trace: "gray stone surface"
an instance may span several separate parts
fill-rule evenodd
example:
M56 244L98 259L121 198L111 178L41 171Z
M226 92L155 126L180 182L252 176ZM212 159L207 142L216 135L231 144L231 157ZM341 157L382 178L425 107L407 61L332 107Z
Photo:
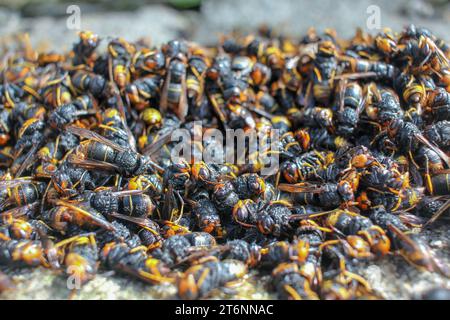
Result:
M311 26L315 26L319 31L327 27L335 28L342 37L349 37L353 35L356 27L366 28L366 22L368 17L367 8L372 5L380 7L380 21L382 27L389 27L398 30L411 23L428 27L441 37L448 39L447 31L450 18L450 8L448 4L442 4L436 9L423 0L401 0L397 1L383 0L362 0L358 1L348 0L337 1L331 0L312 1L306 0L230 0L226 1L214 0L204 0L200 11L177 11L161 4L143 6L137 10L121 12L113 11L105 12L99 11L90 5L83 2L79 4L81 11L81 28L93 30L101 36L121 36L133 41L143 37L152 39L155 45L183 35L202 43L214 43L219 35L237 29L252 31L261 24L265 23L281 31L294 36L302 35ZM63 13L55 16L23 18L17 13L8 9L0 9L0 36L26 31L30 33L33 43L45 45L60 50L69 48L76 39L76 30L69 30L66 25L67 17ZM375 28L372 32L378 32Z

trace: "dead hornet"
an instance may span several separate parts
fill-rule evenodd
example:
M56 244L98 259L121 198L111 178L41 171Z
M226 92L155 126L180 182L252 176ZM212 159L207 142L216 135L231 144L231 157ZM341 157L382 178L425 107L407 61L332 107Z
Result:
M343 56L339 58L339 59L350 73L349 75L344 74L343 77L351 78L355 79L359 77L364 78L372 78L385 80L392 80L394 76L398 70L394 65L381 61L372 61L367 59L363 59L359 57Z
M364 108L365 100L363 96L363 91L360 85L356 82L348 82L345 80L341 80L338 85L339 89L338 93L336 96L337 104L335 112L333 112L335 120L336 133L345 137L352 135L359 122L360 115Z
M235 190L238 195L240 199L246 199L250 198L257 197L264 194L266 189L265 180L255 173L250 173L237 176L235 179L231 180Z
M199 187L203 187L209 190L213 189L215 185L223 181L237 178L237 173L238 169L236 166L227 163L223 164L216 164L214 163L208 164L202 161L200 161L191 165L191 170L190 174L192 183L199 186Z
M405 114L407 118L419 127L423 127L423 122L422 115L423 115L427 98L427 91L425 85L421 82L417 80L414 76L406 73L402 73L395 78L394 83L394 88L396 88L397 92L401 93L404 101L408 104L408 109Z
M377 297L374 293L369 283L361 276L349 270L344 263L341 268L336 270L331 270L324 275L324 279L320 288L319 295L321 299L330 300L343 300L366 299L377 299Z
M140 175L129 179L127 184L125 188L129 190L139 190L148 195L153 199L159 201L163 193L163 180L161 176L156 173L149 175Z
M197 226L200 230L204 232L211 233L220 232L221 221L220 216L213 202L209 199L209 195L208 197L203 197L197 200L188 200L188 202L192 208L191 211L191 215L195 218L197 222Z
M223 244L212 247L208 249L204 248L200 248L199 250L192 249L192 253L186 260L190 262L200 261L205 258L213 256L218 258L220 260L231 259L240 261L244 263L249 267L254 267L259 265L261 258L261 246L255 243L250 243L244 240L238 239L234 240L230 240Z
M424 137L441 148L444 151L448 151L450 148L450 121L445 120L436 122L435 123L424 128Z
M124 176L129 177L135 176L157 168L162 169L149 158L140 154L135 151L122 147L111 141L92 131L77 127L70 126L66 129L72 133L89 140L82 142L74 157L71 157L70 162L76 165L87 169L108 171L116 172Z
M186 78L186 82L187 98L191 101L193 106L199 106L205 89L205 79L206 73L210 63L209 59L205 56L205 52L200 49L196 49L190 57L188 62L188 66Z
M51 106L55 108L64 104L70 103L73 98L73 94L72 94L69 81L69 77L67 72L61 74L56 74L53 78L46 82L44 86L40 89L38 93L42 96L44 103Z
M228 259L232 259L237 260L244 262L247 266L252 267L257 266L261 258L261 247L254 243L249 243L243 240L236 239L238 240L231 240L220 246L219 247L219 254L220 260Z
M86 199L89 203L91 207L106 216L113 213L120 213L129 216L145 218L152 216L155 207L149 195L143 194L143 190L132 190L114 191L107 189L91 192L87 192Z
M450 173L440 173L442 174L437 174L431 177L431 181L429 185L428 184L428 189L431 194L436 195L448 196L450 193Z
M33 163L33 158L38 150L43 144L46 138L44 121L39 118L34 117L29 119L23 123L18 132L17 139L14 149L14 154L15 158L11 167L11 173L17 178L21 176Z
M418 297L414 299L427 300L449 300L450 298L450 289L442 288L433 288L431 289L430 289L420 293L419 297Z
M391 138L401 152L408 154L418 149L419 145L424 145L432 150L439 155L446 164L450 163L447 156L440 149L433 145L424 137L419 128L411 122L407 122L401 119L396 119L391 121L387 129L388 136Z
M72 225L77 226L81 228L91 230L100 228L108 230L114 230L113 225L107 221L105 217L88 205L77 202L73 202L55 199L56 200L50 200L54 207L41 213L43 221L56 230L62 233L67 232Z
M193 249L197 251L198 250L203 249L207 250L216 245L216 241L214 237L208 233L204 232L189 232L191 233L180 234L170 237L164 241L161 247L152 252L153 256L161 260L168 265L171 266L185 262L192 252Z
M387 124L393 120L403 118L404 114L403 110L401 108L399 100L397 95L392 91L386 88L379 88L376 84L372 82L365 86L364 90L366 99L365 112L370 119L376 121L383 126L387 125Z
M289 183L295 183L308 181L320 179L320 172L327 169L334 161L334 153L330 152L321 152L314 150L302 154L296 157L287 160L282 163L280 170L285 180Z
M439 72L449 66L449 61L443 52L429 36L421 34L418 39L412 39L408 40L399 53L400 56L405 56L405 60L407 60L411 73L425 73L430 74L433 72Z
M161 234L159 225L155 222L149 218L137 217L129 216L117 213L112 213L111 216L112 217L122 220L126 225L130 227L130 230L133 230L139 237L143 246L146 246L148 251L151 251L155 249L160 247L163 240L163 238Z
M429 220L423 225L426 226L431 224L446 213L450 207L450 201L445 199L445 196L441 197L437 196L429 196L427 197L423 197L422 201L416 206L414 213L416 216L423 217Z
M109 93L110 88L106 79L101 75L82 70L80 70L71 76L71 80L72 84L77 91L81 94L87 92L93 96L98 99L107 97Z
M7 275L2 272L0 272L0 293L2 293L9 290L13 290L17 288L16 287L12 281Z
M350 255L357 258L364 258L371 257L371 252L378 256L386 255L389 251L391 247L391 242L385 231L380 227L376 225L368 218L347 210L334 210L329 213L326 218L325 223L332 231L346 238L344 241L338 240L331 240L324 242L321 246L322 249L326 246L338 244L343 244L345 251ZM319 216L323 213L319 213L313 214L308 218Z
M325 208L332 209L339 207L348 207L357 204L355 200L355 194L354 185L348 181L344 180L341 180L337 183L321 183L323 184L305 182L294 184L279 184L278 188L282 191L296 194L293 198L298 204L309 204Z
M395 36L391 29L387 28L385 28L382 32L378 33L374 39L374 43L376 48L381 52L386 55L391 55L397 52L398 50L398 44Z
M446 89L442 88L437 88L430 92L428 96L427 106L426 110L432 114L434 121L450 120L450 93Z
M29 176L16 179L8 179L0 181L0 205L3 210L12 206L16 207L20 207L25 205L29 205L36 202L41 200L45 191L46 185L44 182L32 180Z
M393 225L389 223L388 228L393 234L393 240L400 255L411 264L421 270L426 270L432 272L437 272L447 277L450 277L450 271L446 265L438 259L425 242L415 234L410 234L403 232Z
M60 164L58 168L54 166L44 166L42 174L51 176L51 185L58 193L65 197L73 197L87 190L91 190L95 188L100 175L94 172L90 172L83 168L77 166L65 160Z
M126 96L131 105L135 107L138 110L143 110L150 106L151 102L159 97L160 93L161 76L148 76L146 77L137 79L126 86L125 93L126 91Z
M337 49L333 42L325 40L320 42L319 41L317 52L315 56L312 77L313 96L319 103L328 105L334 85L334 78L336 74L337 66Z
M97 112L96 107L96 103L91 97L87 95L83 95L70 102L70 103L61 105L56 108L51 112L48 120L50 124L53 128L57 128L61 130L67 125L74 123L77 120L82 117L91 116L95 115Z
M260 265L264 268L272 268L276 266L281 262L298 264L299 270L308 281L311 286L315 286L321 283L321 272L320 268L321 260L321 256L320 245L324 242L325 234L331 232L329 229L321 227L313 221L309 220L304 220L300 223L300 227L296 231L296 236L292 242L282 241L277 241L261 248L261 260Z
M266 235L270 234L279 237L287 233L293 229L289 219L292 214L290 208L293 206L288 202L281 200L272 201L264 203L264 202L255 203L250 199L248 199L243 201L241 200L236 204L233 210L233 217L235 222L246 228L256 228L261 233Z
M413 208L420 202L422 197L423 197L425 188L421 187L415 188L408 186L409 187L404 187L399 190L394 190L384 191L378 190L374 188L369 188L364 192L372 207L380 206L380 205L384 206L388 210L397 212L408 210Z
M131 73L130 69L131 59L132 55L135 53L136 49L134 45L129 43L122 38L117 38L109 42L107 47L108 49L108 63L107 63L109 79L115 83L121 89L125 88L130 81L131 77Z
M147 48L142 48L135 53L132 59L131 70L134 77L137 78L150 74L160 74L164 72L165 62L165 58L163 53L159 50L151 50Z
M32 240L4 240L0 242L0 264L4 265L21 266L32 266L45 265L46 261L44 255L44 251L42 245L40 241Z
M97 35L90 31L82 31L78 33L80 40L74 45L71 53L74 65L84 65L92 66L94 61L95 61L96 57L94 52L99 44L100 40Z
M114 220L111 224L112 224L115 230L109 231L104 229L96 231L95 238L96 238L97 246L100 248L102 248L107 244L111 242L118 243L125 243L128 247L133 248L141 246L141 241L138 235L133 232L123 223L118 220Z

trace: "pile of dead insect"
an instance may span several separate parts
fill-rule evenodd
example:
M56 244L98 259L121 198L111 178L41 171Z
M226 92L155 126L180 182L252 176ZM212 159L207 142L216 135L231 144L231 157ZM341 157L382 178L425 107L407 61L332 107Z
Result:
M448 269L416 234L440 216L449 208L450 94L449 46L426 29L410 26L398 34L387 29L373 37L360 31L350 40L339 39L331 29L319 34L311 29L303 39L291 40L262 27L256 36L225 35L216 47L204 47L184 41L171 41L157 49L142 41L131 44L123 39L110 40L102 53L100 39L92 32L81 32L70 54L34 51L26 34L4 46L0 84L1 203L0 264L16 267L47 267L78 277L81 284L88 282L99 270L111 270L141 279L150 284L175 283L179 298L200 299L245 277L251 268L271 276L271 289L281 299L346 299L379 297L354 267L363 261L380 259L387 254L400 255L418 268L449 275ZM211 128L252 130L265 134L276 128L281 134L276 142L280 166L274 175L261 175L262 162L255 161L242 165L185 161L173 162L171 133L180 127L193 133L199 120L203 131ZM9 287L8 279L2 276L2 289ZM259 159L258 155L250 154L248 158Z

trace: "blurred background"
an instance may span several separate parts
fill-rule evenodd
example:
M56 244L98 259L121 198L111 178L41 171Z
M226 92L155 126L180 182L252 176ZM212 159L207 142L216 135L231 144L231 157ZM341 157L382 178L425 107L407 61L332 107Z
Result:
M264 23L284 33L294 36L302 35L311 26L315 26L319 31L327 27L335 28L342 37L351 37L357 26L367 30L367 22L374 7L379 8L379 21L381 27L390 27L398 31L410 23L427 27L444 39L449 40L447 32L450 20L450 0L364 0L360 1L348 0L335 1L331 0L310 1L306 0L129 0L101 0L85 1L49 0L0 0L0 36L5 36L24 31L29 32L34 44L44 45L48 48L68 49L76 39L76 29L68 26L67 22L73 12L73 5L80 10L80 28L94 31L101 36L122 36L129 40L136 40L143 37L148 38L156 45L171 39L181 37L207 44L215 42L220 34L234 30L251 31ZM376 33L376 28L369 31Z

